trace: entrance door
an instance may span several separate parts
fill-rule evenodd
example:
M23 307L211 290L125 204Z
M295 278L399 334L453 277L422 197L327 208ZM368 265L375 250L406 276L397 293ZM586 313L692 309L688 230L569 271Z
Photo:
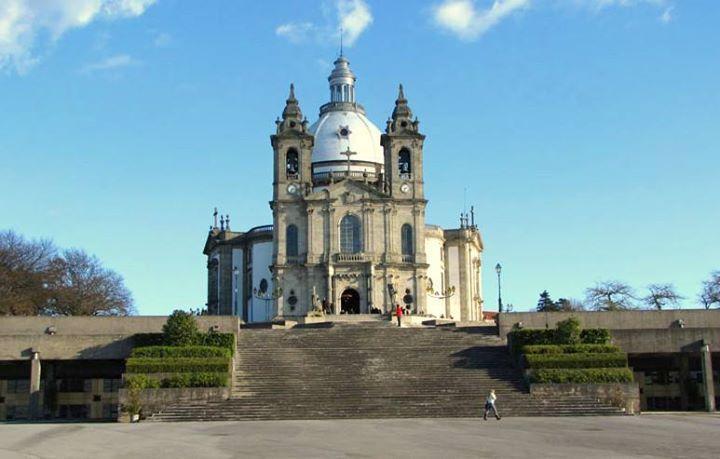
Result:
M358 292L354 289L348 288L341 295L341 313L350 314L360 314L360 297Z

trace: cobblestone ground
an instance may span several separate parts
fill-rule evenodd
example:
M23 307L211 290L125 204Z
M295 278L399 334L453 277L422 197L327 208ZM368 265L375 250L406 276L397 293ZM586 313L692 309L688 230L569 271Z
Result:
M611 458L631 457L720 458L720 416L705 414L654 414L635 417L509 418L498 421L470 419L432 419L244 422L105 424L79 423L55 424L0 424L0 458L155 458L305 457L312 458L339 457L377 457L448 458L452 457Z

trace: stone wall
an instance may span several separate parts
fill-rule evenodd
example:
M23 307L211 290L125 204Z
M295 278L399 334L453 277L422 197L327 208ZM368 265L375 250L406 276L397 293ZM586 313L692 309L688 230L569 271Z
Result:
M640 396L638 383L635 382L631 383L595 384L530 384L530 392L532 396L540 398L552 396L590 396L594 397L602 402L625 409L626 414L640 414Z
M720 352L720 328L673 328L669 329L627 330L612 330L612 342L628 353L636 354L659 353L700 352L701 343L709 344L712 352Z
M56 335L129 335L139 333L148 333L161 332L163 326L167 320L167 316L94 317L87 316L63 317L35 316L31 317L8 316L0 318L0 336L7 335L44 335L48 327L54 326ZM217 331L236 333L238 328L238 318L231 316L198 316L196 320L201 331L206 331L214 326L218 327Z
M720 309L711 310L697 309L685 309L681 310L673 310L653 311L647 310L596 312L585 311L581 312L527 312L503 313L498 315L498 325L500 337L504 339L515 324L522 322L524 328L554 328L556 323L572 316L579 319L583 328L607 328L611 330L623 330L662 329L679 328L679 320L683 321L685 329L692 328L720 328Z
M224 387L222 388L176 388L154 389L144 389L141 393L140 397L141 411L141 418L145 419L158 412L168 405L179 402L192 402L227 399L230 395L230 387ZM125 406L128 402L128 389L120 389L119 394L119 401L120 407ZM119 409L119 422L129 422L129 414Z
M39 352L41 360L94 359L124 359L128 357L133 345L131 336L137 333L160 333L168 317L160 316L108 317L39 317L0 317L0 360L20 360L30 358L29 350L34 349ZM218 332L237 333L239 322L238 317L228 316L204 316L196 318L201 332L216 327ZM54 335L48 333L50 327L54 327Z

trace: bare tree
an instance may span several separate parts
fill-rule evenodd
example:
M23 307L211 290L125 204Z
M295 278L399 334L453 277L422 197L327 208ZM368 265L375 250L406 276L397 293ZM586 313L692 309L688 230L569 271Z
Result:
M108 316L129 315L134 313L133 301L130 292L124 285L122 277L114 271L104 268L98 258L78 249L69 249L64 252L60 263L62 267L62 274L52 288L54 295L54 299L47 313L61 315L81 315Z
M594 310L605 311L626 310L635 308L634 301L636 297L632 287L624 283L617 281L606 281L598 283L593 287L586 289L586 301Z
M675 287L671 284L652 284L647 287L648 291L648 295L642 298L642 300L649 308L660 310L664 309L665 307L678 306L680 301L684 298L675 291Z
M68 250L59 255L56 246L49 240L28 240L13 231L2 231L0 235L0 315L126 315L134 313L132 297L119 274L103 267L98 259L80 250Z
M715 271L710 274L710 278L702 283L702 289L699 295L699 299L702 305L707 309L709 309L716 304L720 307L720 271Z
M48 283L55 275L57 266L55 262L57 255L57 250L50 240L28 240L22 236L12 231L1 231L0 236L0 315L36 315L40 313L51 296L48 290Z

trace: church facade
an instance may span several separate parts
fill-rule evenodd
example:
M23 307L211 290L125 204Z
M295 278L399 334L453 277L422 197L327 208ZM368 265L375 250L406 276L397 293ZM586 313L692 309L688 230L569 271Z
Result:
M321 311L331 314L362 314L391 312L398 303L414 314L465 321L481 320L483 303L481 275L483 245L477 226L465 214L458 229L445 229L425 223L427 200L424 192L423 159L424 138L401 87L394 108L383 133L366 117L364 109L356 100L356 79L345 57L340 55L329 78L330 101L320 107L319 119L311 125L303 115L292 85L286 104L271 140L274 162L272 208L273 224L240 232L230 230L229 218L213 223L203 249L208 261L208 310L210 314L237 315L247 322L264 322L278 318L303 316Z

